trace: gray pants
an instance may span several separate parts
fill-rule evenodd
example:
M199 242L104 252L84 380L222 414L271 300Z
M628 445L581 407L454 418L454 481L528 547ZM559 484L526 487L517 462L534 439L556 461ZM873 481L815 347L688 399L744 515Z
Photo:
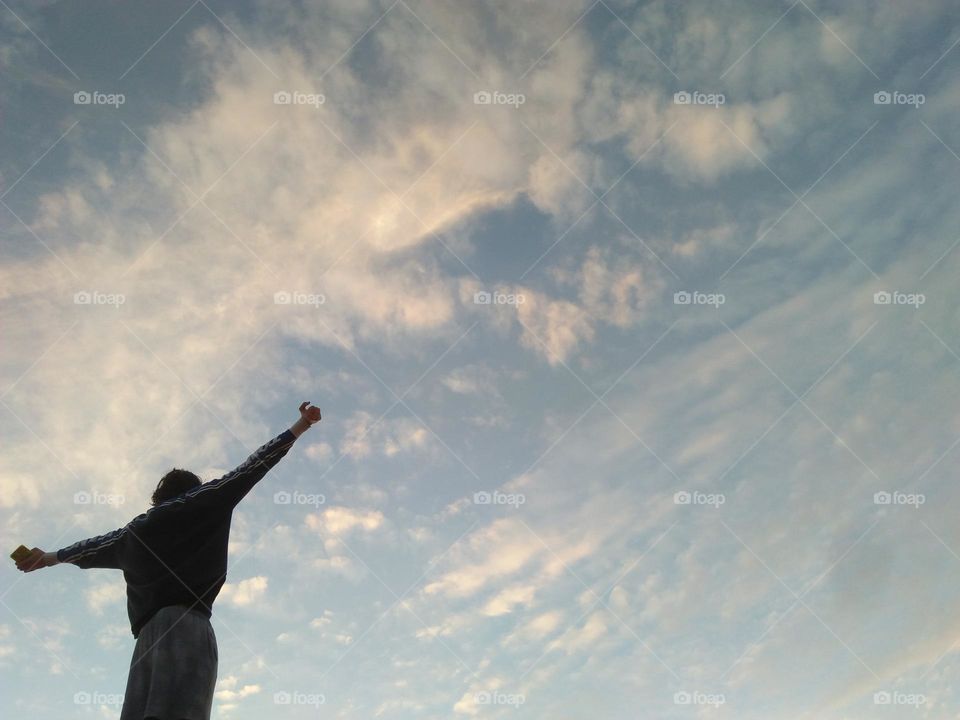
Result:
M120 720L209 720L217 677L218 659L217 641L209 619L201 613L183 606L175 605L160 609L140 631L131 662Z

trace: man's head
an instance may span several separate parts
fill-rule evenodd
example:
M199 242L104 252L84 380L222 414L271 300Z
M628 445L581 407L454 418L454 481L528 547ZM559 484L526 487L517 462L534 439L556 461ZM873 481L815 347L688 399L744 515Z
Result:
M152 496L151 503L156 506L202 484L200 478L193 473L184 469L174 468L163 476Z

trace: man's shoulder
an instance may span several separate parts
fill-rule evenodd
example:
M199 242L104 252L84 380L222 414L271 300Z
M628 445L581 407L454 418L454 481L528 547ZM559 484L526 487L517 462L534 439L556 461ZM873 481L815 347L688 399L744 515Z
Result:
M151 507L131 520L129 526L140 526L160 520L178 514L185 504L182 496L178 496Z

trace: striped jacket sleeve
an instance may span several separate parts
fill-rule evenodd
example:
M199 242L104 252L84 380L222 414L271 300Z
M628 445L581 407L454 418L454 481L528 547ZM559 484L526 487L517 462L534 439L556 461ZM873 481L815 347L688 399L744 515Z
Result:
M83 569L96 568L107 568L120 569L118 550L125 538L126 532L126 526L105 534L80 541L57 551L56 556L59 561L73 564Z
M170 504L183 503L192 508L203 509L203 508L232 510L261 479L285 456L298 437L288 429L269 441L256 450L239 466L222 477L205 483L170 501Z

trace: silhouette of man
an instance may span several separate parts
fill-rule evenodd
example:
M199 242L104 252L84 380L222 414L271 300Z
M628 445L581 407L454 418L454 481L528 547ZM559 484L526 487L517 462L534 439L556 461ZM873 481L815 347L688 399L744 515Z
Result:
M112 568L122 570L127 588L127 610L135 643L120 720L209 720L217 677L218 647L210 620L213 603L226 579L230 525L234 508L261 478L286 455L298 437L321 418L320 409L304 401L299 407L300 417L291 427L259 448L235 469L220 478L205 483L188 471L175 469L164 475L152 497L153 507L117 530L78 542L52 553L35 548L16 564L24 573L67 562L81 568Z

